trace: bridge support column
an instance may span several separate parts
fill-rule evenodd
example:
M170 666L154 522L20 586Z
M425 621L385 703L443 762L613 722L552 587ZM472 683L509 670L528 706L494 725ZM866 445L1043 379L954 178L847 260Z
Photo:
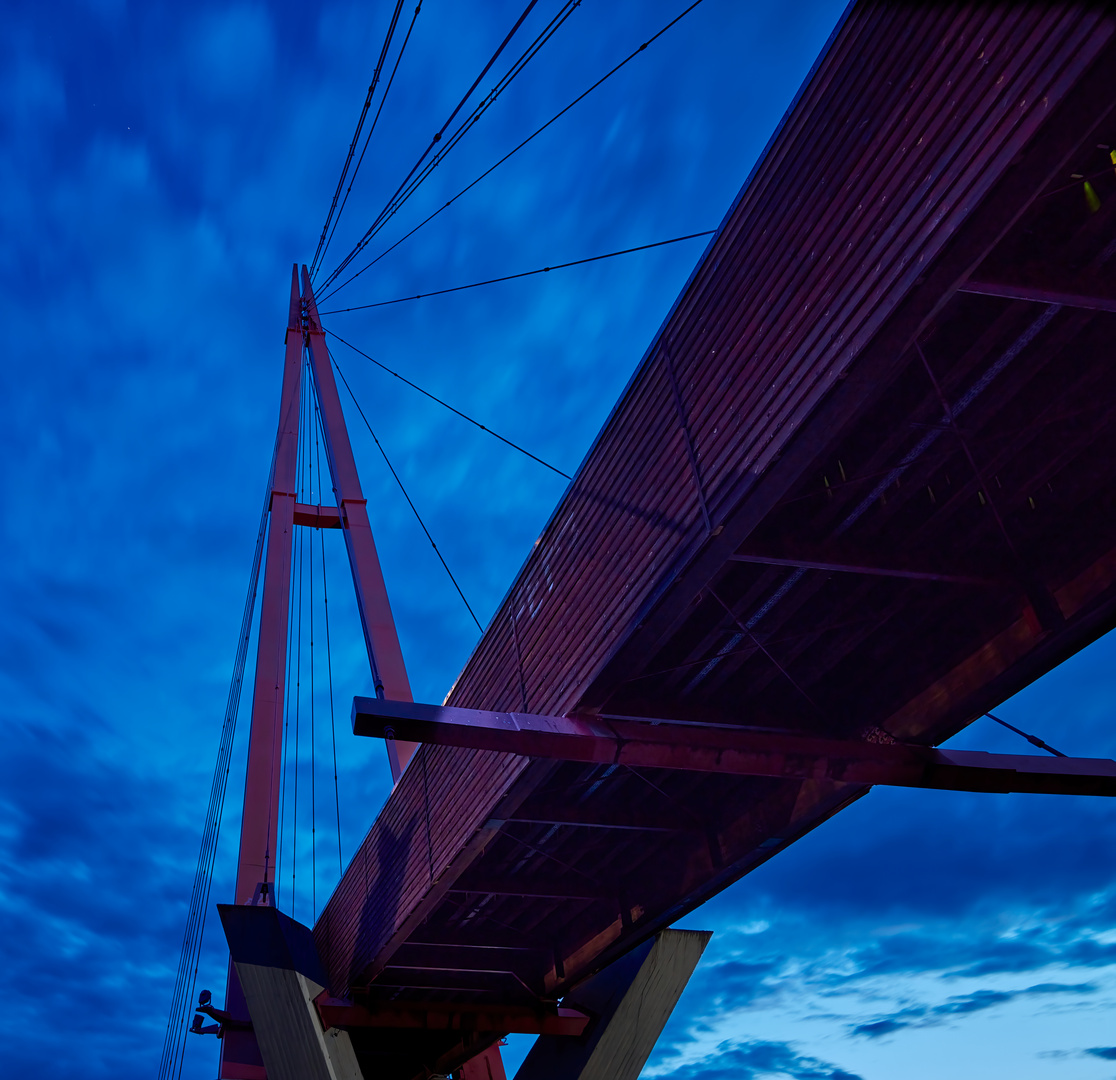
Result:
M233 963L244 995L268 1080L364 1080L347 1031L333 1027L323 1028L314 1000L323 990L325 979L310 929L268 906L218 905Z
M514 1080L636 1080L692 974L712 933L668 929L612 964L567 995L562 1004L593 1014L594 1020L583 1037L540 1036L517 1073Z
M478 1055L467 1062L454 1074L458 1080L507 1080L498 1044L494 1044Z

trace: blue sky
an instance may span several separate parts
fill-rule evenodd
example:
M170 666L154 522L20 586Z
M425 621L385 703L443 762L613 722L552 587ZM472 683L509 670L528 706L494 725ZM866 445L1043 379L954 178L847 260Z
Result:
M0 678L0 961L0 1075L143 1078L156 1070L275 426L290 264L311 258L389 15L388 4L143 3L94 0L47 5L9 2L0 50L0 262L9 346L2 374L4 476ZM1107 803L878 790L687 920L717 934L646 1072L657 1079L1033 1076L1116 1076L1116 891L1110 856L1116 819ZM841 13L839 3L708 0L588 99L322 309L410 295L711 228L719 221ZM328 318L341 336L567 472L574 470L702 249L696 241L479 290ZM444 411L340 346L338 361L482 622L490 615L563 489L563 480ZM587 0L383 232L385 246L450 197L684 8L680 0ZM519 13L521 3L426 1L326 265L332 265L371 221ZM416 697L440 701L478 636L356 415L349 423ZM382 751L347 734L348 701L369 684L341 553L327 537L342 857L347 858L389 789ZM1010 704L1003 713L1071 753L1113 755L1112 643L1104 640ZM332 783L317 789L317 897L306 870L307 796L298 823L304 849L294 913L305 921L333 887L337 855ZM230 795L214 895L230 894L240 796ZM1014 738L986 723L955 741L960 746L1022 750ZM221 994L224 964L212 922L199 981ZM214 1076L214 1041L192 1039L184 1076ZM316 753L331 747L318 641ZM558 7L542 2L524 31Z

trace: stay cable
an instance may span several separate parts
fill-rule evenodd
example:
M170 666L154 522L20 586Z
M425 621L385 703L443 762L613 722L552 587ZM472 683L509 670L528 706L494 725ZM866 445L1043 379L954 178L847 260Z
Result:
M429 215L364 266L331 290L318 297L319 305L357 278L421 229L526 146L568 112L645 50L703 2L703 0L695 0L690 5L569 103L440 207ZM333 281L342 268L330 276Z

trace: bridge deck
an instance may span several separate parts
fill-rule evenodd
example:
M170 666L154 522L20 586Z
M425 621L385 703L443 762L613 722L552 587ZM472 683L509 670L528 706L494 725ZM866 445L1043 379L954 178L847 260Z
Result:
M1116 21L1089 5L863 4L850 11L684 289L447 700L480 709L697 719L872 741L939 742L1116 623L1116 369L1112 361L1116 180L1105 144L1116 146ZM374 1007L385 1000L528 1004L546 1000L708 898L868 790L845 783L720 776L541 760L488 751L426 746L407 769L314 929L334 990ZM386 1078L461 1059L461 1033L354 1040ZM1087 177L1101 205L1093 212L1082 187Z

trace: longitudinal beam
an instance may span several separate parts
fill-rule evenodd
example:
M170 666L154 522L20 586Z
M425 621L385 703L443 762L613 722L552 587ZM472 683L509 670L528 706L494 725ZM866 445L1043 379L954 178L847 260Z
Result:
M811 569L833 572L873 576L895 577L904 579L990 587L1003 586L1002 582L970 575L954 574L944 572L838 561L808 555L791 557L777 556L754 552L737 552L730 556L730 561L763 565Z
M354 734L515 753L535 757L747 776L832 780L847 783L975 791L1116 796L1116 761L1104 759L1053 758L938 749L910 744L883 744L809 737L797 734L688 723L608 720L497 712L355 697L352 715Z
M1033 271L1028 277L1015 279L975 277L960 287L959 291L1010 299L1022 300L1045 304L1060 304L1064 306L1097 311L1116 312L1116 290L1093 274L1073 276L1050 274L1038 278Z

